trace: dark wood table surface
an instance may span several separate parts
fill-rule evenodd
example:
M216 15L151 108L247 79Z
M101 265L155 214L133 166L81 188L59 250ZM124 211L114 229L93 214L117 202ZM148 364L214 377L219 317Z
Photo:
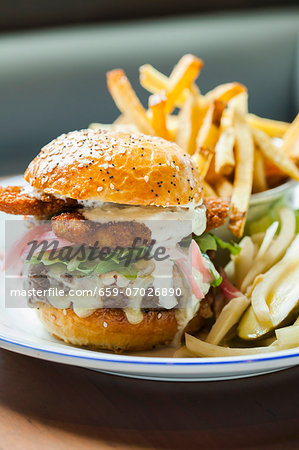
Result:
M134 380L40 360L0 350L0 450L63 449L106 449L110 448L131 449L237 449L299 449L299 367L267 375L234 381L177 383Z

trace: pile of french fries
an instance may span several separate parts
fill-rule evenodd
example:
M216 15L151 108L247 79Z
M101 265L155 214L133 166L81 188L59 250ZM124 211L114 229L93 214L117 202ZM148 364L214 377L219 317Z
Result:
M236 82L222 84L203 95L195 82L203 66L202 60L190 54L186 54L178 62L168 77L156 70L153 66L146 64L140 67L140 83L150 93L147 110L141 103L122 69L113 70L107 73L108 88L121 114L114 124L106 125L95 123L90 125L91 128L109 128L160 136L165 139L175 141L182 149L193 157L201 173L205 196L218 196L230 199L231 204L229 227L238 238L242 236L244 229L251 193L264 191L285 181L288 176L299 181L299 170L295 164L299 165L299 114L292 124L259 117L248 112L248 94L245 86Z

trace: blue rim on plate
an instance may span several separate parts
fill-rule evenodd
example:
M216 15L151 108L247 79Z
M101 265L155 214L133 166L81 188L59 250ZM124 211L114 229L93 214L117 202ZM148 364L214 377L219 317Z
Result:
M14 340L10 340L0 335L0 341L12 344L23 348L27 348L36 351L40 351L44 353L79 359L114 363L115 362L120 363L144 365L167 365L182 366L186 365L191 366L216 365L239 364L257 362L269 361L286 359L290 358L299 357L299 353L265 357L256 357L248 359L234 359L235 357L226 357L230 359L223 361L223 357L218 357L216 361L203 361L210 358L201 358L203 359L194 361L193 358L190 362L190 358L186 358L182 361L179 361L178 358L164 358L164 361L157 361L152 357L137 356L135 357L114 355L113 359L106 358L92 357L81 355L70 354L56 351L43 349L38 347L34 347ZM76 347L72 347L73 349L77 349ZM84 351L90 352L90 350L86 350Z

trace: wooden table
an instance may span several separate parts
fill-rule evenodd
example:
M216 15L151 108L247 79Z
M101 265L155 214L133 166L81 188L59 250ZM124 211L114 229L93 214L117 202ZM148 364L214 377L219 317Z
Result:
M108 375L69 366L39 360L0 350L0 450L63 449L105 449L112 448L131 449L135 448L174 449L282 449L299 449L299 367L269 375L235 381L195 383L176 383L143 381Z

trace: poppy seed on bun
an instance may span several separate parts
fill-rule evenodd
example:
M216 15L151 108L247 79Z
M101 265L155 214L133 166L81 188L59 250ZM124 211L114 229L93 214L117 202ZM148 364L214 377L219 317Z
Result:
M190 156L184 153L175 143L156 137L103 130L95 130L87 129L64 134L46 145L31 163L25 173L24 178L33 187L41 190L45 193L81 200L94 200L132 205L179 206L186 206L191 203L200 204L202 197L202 185L199 171Z

